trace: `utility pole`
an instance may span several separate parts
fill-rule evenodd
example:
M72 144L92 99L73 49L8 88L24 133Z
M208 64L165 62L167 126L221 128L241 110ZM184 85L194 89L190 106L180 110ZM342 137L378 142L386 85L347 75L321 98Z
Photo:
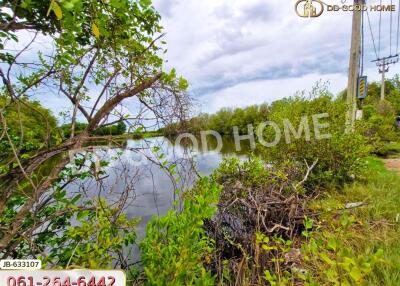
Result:
M384 101L385 99L385 73L389 71L389 67L386 64L384 60L381 67L382 68L378 71L382 74L381 85L381 101Z
M379 72L382 76L381 81L381 101L384 101L385 99L385 76L388 71L389 73L389 66L392 64L396 64L399 60L399 55L393 55L386 57L382 58L379 58L375 60L374 61L379 68Z
M352 25L351 48L350 52L349 71L348 77L347 96L347 103L348 109L346 119L346 132L349 133L353 132L355 123L356 115L356 110L357 106L356 101L358 85L360 63L361 43L361 29L362 9L354 9L353 14ZM365 1L361 0L354 0L354 5L360 5Z

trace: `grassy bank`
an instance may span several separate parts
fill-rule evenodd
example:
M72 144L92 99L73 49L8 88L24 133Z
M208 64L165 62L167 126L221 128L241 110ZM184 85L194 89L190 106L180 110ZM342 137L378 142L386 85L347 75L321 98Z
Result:
M383 255L360 283L359 285L400 285L400 243L399 239L400 227L400 176L393 172L386 170L383 161L377 158L373 157L367 159L368 171L366 178L360 182L345 187L343 191L332 193L328 198L313 203L313 208L322 213L321 219L325 222L331 222L337 220L340 213L347 213L355 218L354 224L345 232L339 233L331 228L328 223L321 228L330 232L334 232L340 242L340 244L352 250L354 257L365 257L373 254L379 249L383 250ZM345 204L354 202L363 202L365 205L353 209L343 210ZM321 270L327 266L320 264Z

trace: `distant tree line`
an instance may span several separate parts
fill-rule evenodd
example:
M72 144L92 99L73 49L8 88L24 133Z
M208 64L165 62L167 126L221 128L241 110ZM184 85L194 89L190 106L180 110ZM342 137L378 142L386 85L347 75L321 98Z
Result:
M159 130L165 135L174 135L185 132L193 134L198 134L203 130L212 130L216 131L222 135L229 135L233 134L233 128L238 126L239 134L247 134L249 123L255 127L261 123L266 121L270 118L269 114L276 108L287 103L287 99L282 99L269 104L265 103L260 105L255 105L244 108L224 108L213 114L202 113L186 121L170 124L164 128ZM380 96L381 87L380 83L372 82L368 85L368 94L366 99L359 103L359 108L364 111L364 119L378 127L381 123L382 127L387 127L384 133L392 135L393 130L387 133L389 129L392 129L395 117L400 114L400 78L397 74L393 79L388 79L385 83L385 101L381 103ZM347 94L347 90L343 90L336 99L340 101L345 99ZM381 130L385 128L377 128ZM385 134L380 134L384 137Z
M233 127L237 126L240 134L248 133L248 124L258 124L266 120L267 120L269 107L267 103L260 105L255 105L245 108L224 108L214 114L203 113L186 121L178 123L171 124L160 130L166 135L172 135L177 134L183 131L196 134L203 130L214 130L223 135L228 135L233 134Z
M125 134L127 129L125 124L123 122L119 122L119 123L113 125L102 127L98 129L93 132L93 135L102 136L116 136ZM60 127L62 131L64 139L71 137L71 124L66 124ZM78 122L75 126L75 133L78 134L85 130L89 124L85 123Z

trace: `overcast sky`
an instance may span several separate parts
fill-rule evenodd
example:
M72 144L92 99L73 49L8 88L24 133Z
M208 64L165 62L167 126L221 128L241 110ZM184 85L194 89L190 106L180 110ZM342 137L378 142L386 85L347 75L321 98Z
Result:
M286 1L278 0L154 0L154 6L161 14L169 50L165 56L167 69L175 67L180 74L190 81L190 94L196 99L197 111L212 113L223 107L240 107L272 101L292 95L297 91L310 90L317 81L330 82L330 91L336 94L346 87L351 33L351 12L326 12L318 18L302 18L296 15L294 7L295 0ZM380 80L377 67L370 61L376 58L368 22L365 16L365 74L369 76L369 81ZM57 115L61 111L70 109L70 103L55 91L51 96L47 92L34 96ZM380 56L390 55L389 42L390 13L386 12L382 14L382 35ZM372 32L378 49L379 19L379 12L370 12ZM53 50L47 37L39 37L38 46L30 52L35 53L39 50ZM393 15L393 37L392 54L396 54L397 13ZM400 72L400 63L391 67L388 77ZM129 100L125 106L133 113L135 108ZM31 38L28 34L20 38L22 42L29 42ZM340 4L340 0L326 0L332 4ZM368 4L376 4L381 0L367 0ZM383 4L390 4L390 0L383 0Z
M300 90L309 90L315 82L321 79L330 82L330 91L337 93L346 87L351 33L351 12L326 12L318 18L301 18L296 15L294 8L295 1L265 0L155 0L154 5L162 16L162 22L167 34L168 52L166 56L169 67L176 67L179 73L190 81L192 95L201 102L201 111L213 112L223 107L238 107L270 101L291 95ZM365 18L365 72L371 80L378 80L380 76L374 64L370 63L375 57L368 21ZM389 55L389 13L382 14L382 49L381 56ZM371 24L376 43L378 41L378 12L369 12ZM395 42L397 30L397 15L393 17L393 55L395 52ZM392 67L388 77L400 72L400 65ZM341 0L332 0L326 2L339 4ZM380 1L367 1L372 4ZM390 0L384 1L390 4Z

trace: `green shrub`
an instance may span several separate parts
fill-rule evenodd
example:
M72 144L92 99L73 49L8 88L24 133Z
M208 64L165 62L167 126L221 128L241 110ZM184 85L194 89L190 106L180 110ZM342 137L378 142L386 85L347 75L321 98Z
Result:
M369 120L373 115L377 113L376 107L373 105L366 105L362 107L364 120Z
M209 256L213 248L213 243L207 236L203 228L204 220L211 218L216 210L215 206L218 201L220 190L217 185L208 181L208 179L202 179L197 184L190 192L186 193L183 203L183 210L180 212L173 210L169 211L165 216L153 219L147 226L147 234L140 246L142 257L142 261L147 281L147 285L214 285L214 279L211 273L207 271L203 263L209 260Z
M395 114L395 111L390 102L386 100L382 100L384 101L380 101L378 102L376 107L378 114L383 115L381 116L389 117L393 118Z
M364 118L360 123L360 132L366 137L368 144L372 147L372 151L376 154L383 155L387 154L385 150L387 145L391 142L399 141L400 137L400 130L396 127L395 122L395 115L394 110L390 102L386 101L385 102L374 104L376 105L368 105L363 107L364 114Z
M364 112L364 117L360 124L362 134L366 136L368 142L371 146L374 153L380 155L386 155L385 145L391 142L400 140L400 131L395 124L395 117L400 115L400 80L398 74L391 79L385 81L385 100L381 101L380 95L381 87L379 83L374 82L369 84L368 89L368 96L363 102L362 108Z
M400 143L398 142L395 142L384 145L377 153L379 156L387 157L394 156L398 157L398 156L400 153Z
M38 149L48 147L59 141L60 137L57 132L57 120L50 111L42 106L39 102L30 100L26 98L21 98L19 102L12 102L10 98L0 94L0 109L4 118L0 124L0 156L0 175L7 172L12 165L14 149L20 156L21 161L29 157L29 153ZM6 125L8 136L3 133Z
M350 247L344 243L343 238L352 232L356 219L354 216L344 213L338 218L327 223L329 229L315 232L311 232L313 220L306 219L309 225L304 232L307 241L302 245L301 250L306 267L313 270L313 274L303 277L306 282L305 285L341 285L345 286L358 285L366 285L366 280L380 260L382 260L383 253L382 249L371 250L371 253L358 254Z
M270 120L277 123L282 133L282 138L276 146L267 148L259 144L259 152L265 159L275 165L285 164L287 161L296 162L304 165L304 168L314 162L318 161L309 178L307 185L310 189L341 186L346 182L351 180L363 170L363 163L362 159L368 154L370 150L364 137L358 132L346 134L345 130L346 114L346 104L340 100L335 100L327 93L322 91L319 96L311 99L300 96L282 100L272 104L270 112ZM290 140L285 137L285 131L284 123L287 119L297 132L301 122L306 118L310 132L309 138L304 131L300 138L295 138L292 133L288 133ZM325 118L318 120L322 124L328 124L327 127L321 130L323 137L319 136L316 131L313 116L323 113ZM268 142L272 142L275 137L275 129L268 127L263 134L264 139Z
M21 103L15 102L11 102L10 98L0 95L0 108L6 121L8 131L11 136L19 137L22 142L17 142L18 146L29 143L37 146L37 148L45 146L48 144L54 143L58 134L56 128L57 124L57 120L49 109L47 109L41 105L38 101L33 101L26 98L21 98ZM3 128L2 124L0 126L0 132Z

